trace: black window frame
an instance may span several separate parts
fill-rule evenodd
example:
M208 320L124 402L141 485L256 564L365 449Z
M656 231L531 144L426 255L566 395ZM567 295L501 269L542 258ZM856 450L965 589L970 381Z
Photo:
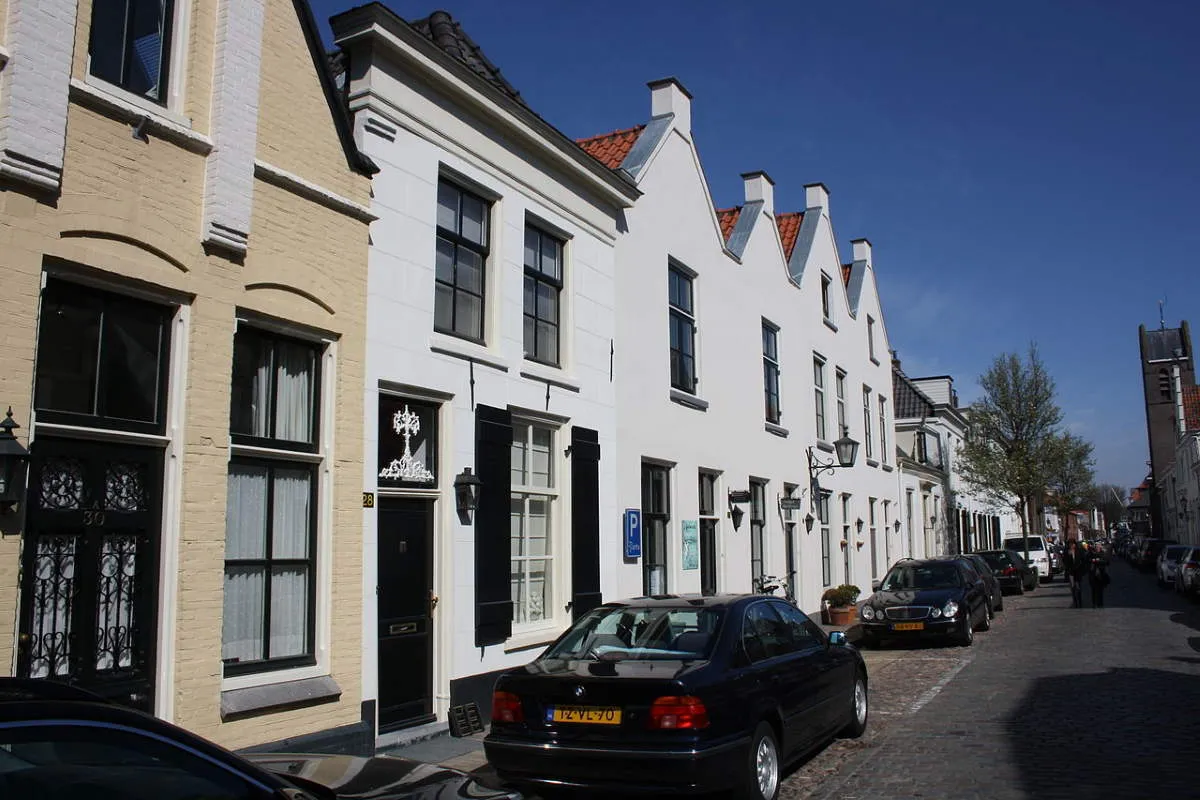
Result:
M873 410L872 405L873 393L870 387L864 384L862 388L863 399L864 403L863 407L864 423L864 442L865 458L870 459L874 459L874 445L872 429L873 427L872 422Z
M694 274L673 263L668 266L668 289L670 356L670 378L672 388L692 394L696 394L698 383L696 364L696 327ZM685 361L690 364L690 373L684 374L683 367ZM681 289L686 286L686 299L681 291L676 290L677 285ZM681 347L686 333L687 352ZM675 342L679 334L679 343Z
M766 543L765 535L767 482L760 480L751 480L749 484L751 497L750 508L750 560L752 585L757 592L761 587L765 576L766 555L765 551Z
M223 575L230 565L242 567L261 566L265 574L264 583L263 608L264 617L262 659L246 662L222 659L223 675L229 677L316 665L316 600L319 589L317 572L319 463L294 461L238 455L232 455L229 462L230 469L236 464L267 468L267 495L265 540L262 559L224 559ZM305 565L309 574L306 654L270 659L271 573L274 566ZM310 474L308 557L304 559L289 558L277 559L272 557L273 542L274 476L276 467L296 470L307 469Z
M779 328L764 319L762 327L765 417L767 421L774 424L780 424L782 416L780 393L780 371L778 347L778 338Z
M829 493L821 491L816 500L820 528L822 555L822 572L823 586L828 587L832 585L832 549L830 517L829 512Z
M701 469L698 473L698 513L700 544L701 594L715 594L718 588L716 543L719 520L717 508L717 498L719 473Z
M874 362L878 363L875 348L875 340L874 336L875 330L875 320L869 315L867 315L868 352L869 358Z
M818 440L825 441L828 435L828 424L826 416L827 406L825 390L826 384L826 371L827 363L825 359L814 353L813 364L814 403L815 409L814 413L815 431Z
M846 371L839 367L835 367L835 411L837 426L839 432L847 430L845 389L847 377Z
M555 367L561 366L561 337L562 295L565 267L564 260L566 245L561 238L530 222L526 222L525 232L526 240L523 282L533 282L533 297L534 307L532 315L527 304L531 293L525 292L523 302L523 320L531 320L533 324L533 334L532 351L527 331L523 331L524 357L528 360ZM552 358L538 353L537 327L539 323L554 327L554 354ZM554 321L547 319L539 314L541 304L538 300L538 287L542 285L549 286L554 292L556 309ZM556 263L558 271L557 277L548 275L541 269L543 251L548 241L554 244L557 250ZM531 266L528 262L528 238L532 232L536 234L538 243L536 256L537 264Z
M830 276L821 272L821 296L823 319L832 322L833 318L832 313L832 303L830 293L830 288L832 284L832 280Z
M878 405L878 415L880 446L879 461L886 464L890 460L888 459L887 416L887 399L883 394L879 394L877 399Z
M251 338L274 343L272 347L272 365L276 364L274 347L281 343L303 346L313 352L313 372L311 396L310 442L279 439L274 436L257 436L233 431L234 413L234 395L231 385L230 408L230 439L232 444L316 454L320 449L323 385L323 361L326 350L324 343L279 333L267 328L244 322L239 322L234 337L233 365L237 363L237 350L239 337L244 339ZM275 433L277 402L277 371L272 367L272 383L268 416L271 433Z
M125 19L120 37L122 41L112 46L121 48L121 74L118 80L95 72L95 54L99 45L97 41L103 28L96 24L96 14L111 13L112 9L107 9L103 3L97 2L93 5L88 48L88 74L120 89L164 107L168 106L170 91L171 66L176 8L174 0L163 0L161 36L162 47L159 56L159 70L156 87L158 96L131 88L129 78L135 53L134 39L125 40L129 33L137 0L109 0L125 5Z
M662 568L661 594L669 593L670 572L669 567L669 534L668 527L671 519L670 492L671 468L660 464L643 462L642 469L643 552L642 556L643 594L649 596L651 592L650 579L651 569ZM656 498L654 481L656 476L661 476L661 495Z
M56 278L49 278L41 293L41 316L38 327L38 353L34 376L34 405L38 422L100 428L134 433L165 434L172 337L172 323L177 307L141 299ZM44 376L39 374L44 354L42 338L52 303L100 311L100 328L95 356L95 374L92 386L91 413L53 409L40 404L41 382ZM154 421L134 420L106 415L101 387L106 378L105 347L106 316L114 310L120 310L132 317L139 317L144 321L157 321L160 327L154 403L156 412Z
M454 280L451 284L439 278L435 267L434 331L480 344L486 344L487 314L487 271L490 252L490 245L492 201L443 176L439 178L437 186L439 196L434 208L440 207L440 193L443 186L451 187L459 194L456 212L456 230L443 227L437 220L435 230L435 260L437 249L437 239L443 239L454 246ZM476 297L480 306L478 335L468 335L457 330L457 297L460 292ZM457 253L459 248L464 248L480 257L479 293L459 285L457 267L458 263ZM482 244L462 235L464 197L469 197L480 202L483 207L482 221ZM449 328L439 327L437 311L437 285L448 287L451 293L451 316Z

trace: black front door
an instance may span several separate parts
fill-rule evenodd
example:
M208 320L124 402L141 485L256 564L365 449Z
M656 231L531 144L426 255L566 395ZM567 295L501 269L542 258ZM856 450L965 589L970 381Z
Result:
M153 711L158 610L159 556L163 454L160 448L78 441L39 436L32 444L24 542L18 675L56 680L78 685L119 703L147 711Z
M432 570L434 504L432 500L385 498L378 503L378 571L377 582L378 636L378 723L380 732L434 720L432 700L433 695Z

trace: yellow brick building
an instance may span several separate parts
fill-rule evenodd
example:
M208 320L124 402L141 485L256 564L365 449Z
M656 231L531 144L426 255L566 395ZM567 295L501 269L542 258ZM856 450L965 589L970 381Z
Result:
M86 0L0 0L0 413L10 404L31 455L25 501L0 521L0 673L63 680L154 713L229 747L282 746L292 749L367 749L374 740L361 703L363 375L370 180L375 166L357 150L305 0L181 0L151 4L160 17L133 16L130 3ZM116 7L126 8L127 24L113 24Z

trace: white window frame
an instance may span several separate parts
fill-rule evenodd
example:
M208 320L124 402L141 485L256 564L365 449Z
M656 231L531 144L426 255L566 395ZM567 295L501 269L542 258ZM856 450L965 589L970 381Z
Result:
M828 322L834 322L833 305L831 295L832 278L826 273L822 271L821 276L821 300L823 319Z
M879 461L884 464L888 463L887 413L887 399L882 393L878 397L878 417L880 446Z
M815 420L815 431L818 441L828 441L828 425L826 414L825 381L827 361L814 352L813 361L814 370L813 375Z
M564 537L561 532L564 528L564 517L561 500L565 493L563 464L559 458L559 439L562 434L562 428L543 419L513 415L514 446L517 432L522 427L527 431L525 440L526 452L531 454L533 430L538 429L548 430L551 434L549 457L550 474L548 487L512 481L510 491L510 503L520 494L523 499L523 519L528 517L528 499L533 496L548 499L550 508L547 517L547 556L510 556L510 576L512 565L518 560L526 562L540 560L549 562L545 571L552 585L546 601L548 607L543 609L543 619L520 623L521 612L514 600L512 637L544 630L558 630L567 623L564 595ZM533 474L527 463L526 472Z
M863 441L864 439L865 457L868 459L874 459L874 446L872 430L872 419L873 413L872 402L872 392L869 386L863 385L862 390L863 399L864 403L863 408L864 428Z
M868 314L866 319L867 323L868 351L869 357L871 361L877 364L879 363L876 355L875 342L875 320Z
M847 374L842 368L835 368L835 380L836 412L839 435L842 431L847 430L846 415L845 390Z

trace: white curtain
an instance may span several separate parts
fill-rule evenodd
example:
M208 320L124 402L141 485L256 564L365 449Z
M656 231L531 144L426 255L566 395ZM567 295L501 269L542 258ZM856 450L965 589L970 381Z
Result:
M224 616L222 653L222 660L235 659L242 661L255 661L263 658L263 609L265 589L263 568L256 566L230 566L225 568Z
M262 659L265 585L263 567L227 565L225 571L224 612L222 658L249 661ZM267 493L267 468L258 465L230 464L228 481L226 528L226 560L261 558L265 557Z
M98 632L103 637L97 648L95 668L99 671L130 667L132 659L133 606L136 564L136 537L129 535L113 535L102 538L99 574L99 595L110 599L108 604L101 603L98 608L97 621Z
M272 658L300 655L307 651L308 605L308 568L302 566L292 567L277 567L272 570L270 652Z
M33 594L33 654L30 665L30 678L68 675L70 666L69 661L71 635L71 597L75 584L75 553L77 537L73 536L38 536L34 579L36 588Z
M308 346L281 342L277 345L275 438L282 440L312 443L312 427L310 423L312 416L314 361L314 353Z
M275 559L299 559L308 557L311 489L311 472L306 469L279 468L274 469L274 501L272 518L272 554Z
M259 346L257 350L258 361L254 368L254 373L251 389L252 428L251 435L264 438L270 436L269 418L272 369L271 368L271 350L267 347Z

